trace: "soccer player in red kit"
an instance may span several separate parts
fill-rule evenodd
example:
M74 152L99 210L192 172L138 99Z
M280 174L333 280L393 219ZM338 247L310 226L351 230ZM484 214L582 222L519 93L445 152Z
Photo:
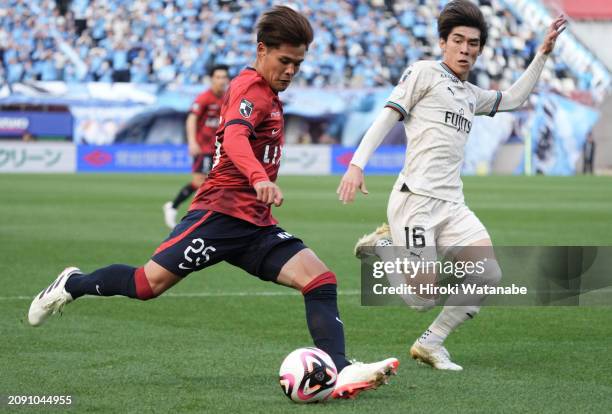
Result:
M196 97L186 121L186 133L189 153L193 158L192 171L193 175L192 180L181 189L173 201L169 201L163 205L164 220L167 226L172 230L176 225L177 208L203 184L212 166L212 160L215 147L215 136L218 128L222 99L229 81L229 68L225 65L215 65L209 72L211 87Z
M257 26L257 56L255 65L242 71L231 83L222 106L213 166L208 178L195 197L190 210L144 266L138 268L115 264L85 275L76 267L66 268L50 285L35 297L30 307L28 318L30 325L37 326L68 303L84 295L112 296L119 295L145 300L156 297L191 273L224 261L241 268L261 279L300 290L304 296L307 324L315 345L329 354L336 366L338 374L333 396L337 398L353 398L361 391L375 388L386 382L388 377L396 372L399 362L395 357L372 363L351 363L346 359L343 326L339 316L335 275L301 240L279 227L271 212L271 206L280 207L283 201L282 191L275 183L282 151L284 132L282 105L277 94L287 88L298 70L313 36L312 29L307 19L289 7L277 6L262 15Z

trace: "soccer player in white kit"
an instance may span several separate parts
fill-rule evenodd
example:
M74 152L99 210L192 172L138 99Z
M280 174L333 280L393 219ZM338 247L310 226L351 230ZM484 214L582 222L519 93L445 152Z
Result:
M489 234L475 214L465 205L460 174L464 158L464 149L475 115L494 116L497 111L511 111L520 107L534 88L558 36L565 28L567 22L564 16L560 16L551 23L535 57L523 74L509 89L502 91L484 90L468 82L467 77L487 41L487 26L479 7L467 0L453 0L445 6L438 19L439 44L443 54L443 61L418 61L406 69L383 109L365 135L338 187L339 199L345 203L353 202L357 188L367 195L363 170L372 154L398 120L403 122L408 140L405 163L390 195L387 214L389 222L358 241L355 252L359 256L365 246L401 246L409 249L431 247L441 255L451 254L456 260L473 261L486 259L485 273L474 278L475 283L492 286L500 282L501 271L495 258ZM465 298L450 295L438 317L412 346L410 352L412 357L437 369L459 371L462 367L452 362L443 342L449 334L465 321L475 316L484 297L470 298L469 304L465 307ZM435 297L411 295L405 299L413 310L428 310L436 305ZM377 248L375 252L385 260L383 249Z

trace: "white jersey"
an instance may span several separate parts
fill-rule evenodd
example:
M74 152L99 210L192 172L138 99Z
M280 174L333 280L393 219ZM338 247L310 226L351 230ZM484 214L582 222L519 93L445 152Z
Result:
M398 85L394 89L385 105L397 111L402 115L408 142L405 163L395 188L399 190L405 185L413 193L454 202L464 202L460 173L464 159L464 150L475 114L494 116L501 100L501 92L481 89L466 81L460 81L444 63L437 61L418 61L405 70Z

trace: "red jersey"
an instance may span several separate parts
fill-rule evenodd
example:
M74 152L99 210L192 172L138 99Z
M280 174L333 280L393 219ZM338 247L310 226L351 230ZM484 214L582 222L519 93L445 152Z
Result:
M256 192L252 185L262 181L275 181L278 173L284 136L284 126L282 105L277 95L263 78L253 68L247 68L231 81L228 91L225 95L221 109L220 125L216 137L216 148L213 166L207 179L194 198L190 210L203 209L215 211L247 221L259 226L273 225L278 222L271 216L271 206L256 200Z
M196 140L201 149L204 154L212 154L215 149L215 134L219 124L220 111L223 97L218 97L210 89L197 96L191 107L191 113L196 114Z

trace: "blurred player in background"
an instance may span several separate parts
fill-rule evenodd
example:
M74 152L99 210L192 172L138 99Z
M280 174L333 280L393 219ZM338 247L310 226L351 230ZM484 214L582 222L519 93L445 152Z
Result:
M192 104L191 109L186 121L186 131L189 153L193 158L192 171L193 175L192 180L181 189L173 201L169 201L163 205L164 220L167 226L172 230L176 225L177 208L187 199L204 183L212 166L212 161L215 150L215 135L218 127L222 100L229 82L229 68L225 65L216 65L209 72L211 85L209 89L199 95Z
M307 324L315 345L330 355L339 372L333 394L334 398L353 398L361 391L375 388L387 381L388 376L395 372L399 364L398 359L390 358L374 363L349 363L345 356L344 333L337 306L337 284L335 275L301 240L280 228L271 213L271 206L281 207L284 195L276 182L284 140L284 125L282 105L277 93L286 90L298 70L313 37L312 27L305 17L288 7L278 6L263 14L257 26L257 57L254 67L246 68L232 81L223 101L214 162L209 176L194 198L190 210L144 266L138 267L116 264L85 274L75 267L67 268L46 288L33 299L27 319L31 325L38 326L68 303L84 295L108 296L119 295L145 300L155 298L191 273L225 261L265 280L300 290L304 298Z
M345 203L353 201L357 188L367 195L363 170L372 154L398 120L403 121L408 142L405 164L394 186L389 200L387 213L390 226L384 225L358 241L355 251L358 256L366 252L364 246L377 246L374 252L384 260L394 260L394 249L384 248L390 245L406 247L409 254L429 260L449 255L456 260L476 262L482 260L486 263L484 274L467 274L465 283L494 286L501 280L501 271L495 258L489 234L474 213L465 205L460 174L464 158L464 150L474 115L494 116L497 111L511 111L520 107L534 88L546 61L567 22L562 15L552 22L535 57L523 74L509 89L504 91L484 90L466 81L487 40L487 25L479 8L469 0L455 0L445 6L438 19L439 44L443 54L443 61L418 61L406 69L383 109L365 135L338 187L339 199ZM465 321L475 317L485 296L450 295L440 314L409 350L412 357L441 370L462 370L461 366L453 363L443 343L447 336ZM431 296L407 295L404 299L412 309L424 311L436 305L436 298ZM421 282L436 284L435 274L419 275Z

